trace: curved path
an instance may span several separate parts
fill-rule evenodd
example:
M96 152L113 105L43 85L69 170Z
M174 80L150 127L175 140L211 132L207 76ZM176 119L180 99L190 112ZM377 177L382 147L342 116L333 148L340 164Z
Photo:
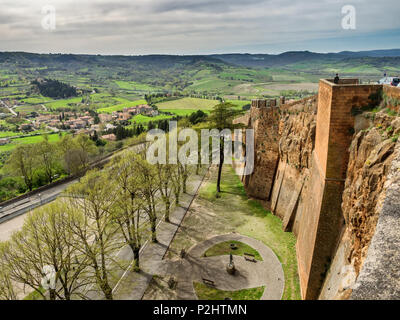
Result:
M271 249L258 240L234 233L212 237L196 245L189 250L185 258L178 261L170 261L166 260L160 267L160 273L178 275L177 291L178 299L183 300L192 299L197 299L193 286L193 281L202 282L202 277L214 281L216 288L225 291L233 291L264 286L266 287L260 300L281 300L284 288L284 274L280 261ZM232 276L227 273L225 268L229 261L229 255L208 257L204 257L204 253L211 247L217 244L226 241L240 241L250 246L259 252L263 260L255 262L247 261L242 256L235 256L233 257L237 272L236 276Z

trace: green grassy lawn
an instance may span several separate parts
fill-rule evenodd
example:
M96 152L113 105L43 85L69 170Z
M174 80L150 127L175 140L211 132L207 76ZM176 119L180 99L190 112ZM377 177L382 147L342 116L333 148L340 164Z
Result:
M242 183L231 166L227 165L223 167L221 188L222 192L216 198L216 183L217 171L215 167L210 168L210 178L204 182L200 189L199 194L189 212L183 221L182 226L171 245L168 255L171 259L183 248L188 248L213 236L234 232L257 239L272 249L282 264L285 277L285 287L282 299L287 300L301 300L297 270L296 251L295 247L296 239L292 233L283 231L282 222L278 217L265 210L258 201L248 198Z
M224 255L228 255L231 253L233 254L231 255L244 256L244 253L246 253L254 255L256 260L262 261L262 258L257 250L246 244L239 241L228 241L220 243L219 243L210 248L205 252L205 256L207 257ZM231 249L230 246L233 242L237 247L235 250Z
M0 147L0 152L7 151L9 151L13 149L18 145L23 144L32 144L37 143L43 141L43 135L39 135L35 136L27 137L13 139L11 143L1 146ZM49 141L50 142L54 142L59 141L60 137L58 133L56 133L48 135Z
M0 131L0 138L3 138L16 136L23 134L21 132L7 131Z
M204 284L200 283L194 282L194 288L197 296L199 300L225 300L225 298L229 298L232 300L259 300L262 296L265 288L264 286L255 288L238 290L239 291L225 291L210 287Z
M145 104L147 103L146 100L141 100L131 101L127 100L121 104L116 105L108 107L102 108L97 109L97 112L100 113L111 113L115 111L120 111L124 109L125 108L136 106L141 104Z

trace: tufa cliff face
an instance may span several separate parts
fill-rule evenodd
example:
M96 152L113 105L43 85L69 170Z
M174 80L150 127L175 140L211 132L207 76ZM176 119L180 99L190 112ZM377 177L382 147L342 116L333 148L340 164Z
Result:
M378 115L373 123L371 129L364 130L357 133L351 144L350 151L350 156L345 187L342 206L343 213L346 223L346 232L348 232L351 243L350 251L347 259L353 263L356 273L359 273L363 261L365 257L376 226L379 214L377 205L382 194L383 187L392 163L394 156L395 140L393 137L394 131L400 132L400 123L399 119L393 120L388 116L382 113ZM392 123L397 127L392 127Z
M351 297L353 287L359 286L361 291L362 286L358 280L365 261L369 253L369 247L375 235L379 219L383 217L382 212L383 204L387 199L386 189L393 184L387 184L389 175L393 168L397 145L397 137L400 132L400 118L391 116L383 112L379 112L375 115L367 113L357 116L356 123L361 123L366 128L356 132L350 147L350 154L346 180L343 195L342 210L345 221L343 233L331 267L320 296L321 299L347 299ZM376 265L374 271L383 274L387 272ZM372 298L371 292L368 297Z

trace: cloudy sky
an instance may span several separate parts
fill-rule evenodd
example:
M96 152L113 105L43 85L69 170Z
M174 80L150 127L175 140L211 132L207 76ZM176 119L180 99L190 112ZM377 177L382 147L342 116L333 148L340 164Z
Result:
M4 0L0 0L0 51L12 51L111 54L126 54L131 55L157 53L178 54L200 54L233 52L264 53L278 53L291 50L308 50L320 52L335 52L345 50L358 50L400 48L400 0L256 0ZM342 29L342 8L345 4L354 6L356 15L356 29ZM49 4L55 9L55 29L51 30L52 16L46 15Z

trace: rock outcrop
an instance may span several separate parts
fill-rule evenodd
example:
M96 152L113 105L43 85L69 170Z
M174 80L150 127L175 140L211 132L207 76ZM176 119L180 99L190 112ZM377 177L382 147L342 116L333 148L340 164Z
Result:
M369 127L356 133L350 147L350 155L343 197L342 208L345 224L342 237L323 289L320 296L321 299L348 299L352 293L352 288L356 285L365 261L370 253L369 250L372 240L376 234L376 228L382 216L383 203L388 200L386 189L391 186L392 182L388 183L388 179L393 180L396 172L392 169L395 165L394 159L398 156L395 150L400 148L396 137L400 129L400 119L381 112L375 115L367 113L358 116L369 119ZM386 274L386 270L380 269L381 275ZM392 171L392 178L388 177Z

